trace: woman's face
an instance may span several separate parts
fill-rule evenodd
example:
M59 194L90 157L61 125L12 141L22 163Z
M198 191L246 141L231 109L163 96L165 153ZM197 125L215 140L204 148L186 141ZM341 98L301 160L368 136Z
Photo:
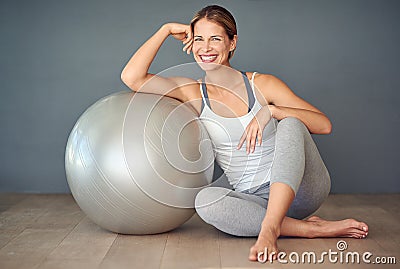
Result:
M193 45L192 49L194 57L197 63L205 70L214 69L217 67L215 64L221 65L230 66L229 61L229 52L234 50L236 45L236 35L233 40L230 40L224 28L220 25L203 18L198 21L194 26L194 30Z

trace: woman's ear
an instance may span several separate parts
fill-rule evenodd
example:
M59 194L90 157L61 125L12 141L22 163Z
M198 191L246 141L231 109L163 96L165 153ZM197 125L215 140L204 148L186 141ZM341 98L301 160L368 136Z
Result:
M237 39L238 38L237 35L234 35L233 39L231 41L230 47L230 51L234 51L236 49Z
M234 54L236 48L237 40L237 35L234 35L234 36L230 43L229 56L228 55L229 59L231 59Z

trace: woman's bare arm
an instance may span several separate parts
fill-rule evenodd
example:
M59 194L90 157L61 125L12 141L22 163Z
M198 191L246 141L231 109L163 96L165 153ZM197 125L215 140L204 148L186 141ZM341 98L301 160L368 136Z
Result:
M331 123L328 117L318 109L293 93L289 87L285 83L275 76L264 74L258 74L255 78L255 83L261 95L263 106L257 113L253 119L248 125L239 142L237 147L239 150L246 141L246 150L248 154L254 152L256 145L256 140L261 146L263 131L271 116L279 120L289 117L295 117L302 121L311 133L316 134L329 134L332 128Z
M149 68L161 46L170 34L171 35L185 44L184 50L189 50L192 41L190 27L187 25L176 23L166 23L136 51L124 68L121 74L122 81L132 90L169 96L180 100L184 99L180 83L188 83L191 81L187 81L183 78L166 78L149 73Z
M293 91L282 81L278 78L271 75L261 74L257 76L256 84L264 96L273 105L269 105L269 108L273 117L279 120L288 117L296 117L304 123L311 133L318 134L330 134L332 126L328 117L318 109L293 93Z

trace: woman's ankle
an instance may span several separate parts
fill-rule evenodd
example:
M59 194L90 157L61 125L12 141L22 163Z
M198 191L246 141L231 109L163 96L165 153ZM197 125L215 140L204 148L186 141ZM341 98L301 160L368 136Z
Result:
M281 227L279 225L271 224L263 224L261 228L260 235L267 234L271 234L277 238L279 237L281 232L280 233Z

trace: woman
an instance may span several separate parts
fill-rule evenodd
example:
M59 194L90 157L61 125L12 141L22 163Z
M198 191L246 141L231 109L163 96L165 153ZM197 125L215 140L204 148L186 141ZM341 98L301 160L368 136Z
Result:
M329 193L330 187L329 175L310 134L329 134L331 130L330 120L319 110L293 93L284 82L272 75L240 72L231 67L230 60L236 48L237 38L236 23L231 13L222 7L214 5L203 8L196 14L189 25L174 23L165 24L135 52L121 74L122 81L133 90L165 95L191 104L197 111L211 137L216 153L216 159L224 171L233 187L234 191L218 187L208 187L201 190L196 197L196 209L200 217L206 222L227 233L239 236L259 236L256 242L250 249L249 259L254 261L263 257L274 259L278 251L277 240L278 236L290 236L310 238L321 237L344 237L365 238L369 232L367 224L351 219L336 221L328 221L315 216L307 217L317 210ZM164 78L148 73L149 68L156 54L166 38L170 35L184 43L183 50L188 53L193 52L194 59L205 72L205 77L198 81L183 77Z

